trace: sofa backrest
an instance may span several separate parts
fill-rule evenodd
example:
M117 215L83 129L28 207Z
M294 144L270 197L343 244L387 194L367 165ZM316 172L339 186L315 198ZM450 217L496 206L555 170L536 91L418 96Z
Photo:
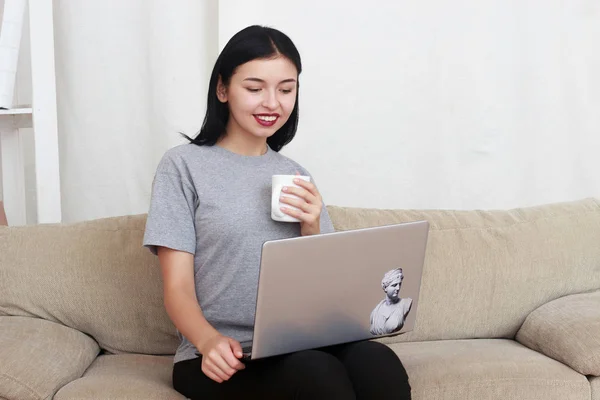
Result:
M415 331L385 340L389 342L446 339L513 337L527 315L539 306L561 296L600 288L600 201L596 199L503 211L374 210L328 206L336 230L343 230L427 219L431 224ZM72 224L42 225L19 227L0 227L0 315L32 316L58 322L86 333L95 338L103 349L113 353L128 352L155 354L173 354L178 344L175 329L164 310L160 270L157 258L141 246L145 221L145 215L138 215L97 220Z
M413 221L427 220L431 223L415 330L407 334L382 340L388 342L480 338L512 338L530 312L549 301L566 295L600 288L600 202L597 198L503 211L387 210L329 207L329 211L336 230L346 230Z
M175 329L164 309L160 269L157 258L141 246L145 221L144 215L104 219L72 224L40 225L17 227L0 227L0 315L13 315L37 317L63 324L81 331L93 337L103 349L113 353L128 352L155 354L173 354L178 344Z

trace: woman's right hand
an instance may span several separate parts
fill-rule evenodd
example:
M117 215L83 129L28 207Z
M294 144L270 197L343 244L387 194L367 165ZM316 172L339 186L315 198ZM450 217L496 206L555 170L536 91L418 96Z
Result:
M202 372L211 379L219 383L229 380L236 372L245 368L245 365L239 360L243 355L241 346L239 342L232 338L217 334L204 343L203 347L198 349L202 355Z

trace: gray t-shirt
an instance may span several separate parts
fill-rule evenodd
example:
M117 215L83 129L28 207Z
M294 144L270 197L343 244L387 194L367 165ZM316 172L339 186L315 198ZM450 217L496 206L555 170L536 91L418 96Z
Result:
M156 254L156 246L162 246L194 254L194 273L197 300L208 322L222 334L242 342L252 340L261 252L263 243L268 240L300 236L300 224L273 221L270 216L271 202L271 176L278 174L295 174L310 175L305 169L295 162L269 148L265 154L260 156L242 156L218 146L199 146L192 144L184 144L168 150L160 162L153 182L152 195L143 244ZM195 358L196 347L180 334L181 342L173 362ZM324 205L321 217L321 233L333 232L334 228Z

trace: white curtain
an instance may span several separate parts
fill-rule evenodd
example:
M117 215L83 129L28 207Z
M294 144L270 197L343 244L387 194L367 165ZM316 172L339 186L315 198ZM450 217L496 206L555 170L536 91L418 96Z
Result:
M181 142L177 132L195 133L203 120L209 74L219 50L236 31L252 23L271 25L289 34L299 47L305 66L301 79L301 122L296 140L284 152L305 165L316 178L328 204L375 207L458 208L507 208L600 195L600 13L600 2L587 0L524 0L393 1L169 0L57 0L54 7L63 213L65 222L146 212L155 166L166 149Z
M141 213L147 210L153 174L159 159L166 149L183 142L178 131L191 135L199 129L203 116L211 61L217 53L216 3L208 1L89 0L83 1L55 1L55 35L62 192L64 221L76 221L109 216Z

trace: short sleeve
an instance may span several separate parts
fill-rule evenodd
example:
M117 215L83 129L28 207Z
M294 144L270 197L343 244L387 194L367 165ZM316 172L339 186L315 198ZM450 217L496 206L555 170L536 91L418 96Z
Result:
M325 204L323 202L322 209L320 219L320 227L321 233L325 234L326 233L331 233L335 232L335 230L333 224L331 220Z
M169 160L162 159L153 181L150 206L147 218L143 243L153 254L157 254L157 247L160 246L195 254L196 248L195 215L197 196L188 179L180 174L177 169L171 166Z

